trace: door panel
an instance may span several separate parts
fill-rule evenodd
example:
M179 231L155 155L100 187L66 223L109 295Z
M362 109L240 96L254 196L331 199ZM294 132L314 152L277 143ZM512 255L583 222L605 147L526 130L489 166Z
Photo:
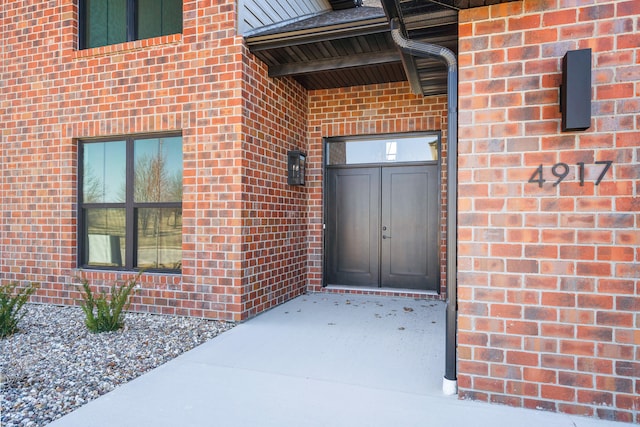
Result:
M382 168L381 209L382 213L381 266L381 287L428 290L438 290L438 266L438 169L436 164L431 166L393 167Z
M439 291L439 248L438 235L440 203L438 165L422 165L418 166L406 166L341 169L327 169L326 284Z
M327 220L327 283L332 284L363 286L379 286L379 220L380 198L380 168L360 168L356 169L329 169L327 176L328 207Z

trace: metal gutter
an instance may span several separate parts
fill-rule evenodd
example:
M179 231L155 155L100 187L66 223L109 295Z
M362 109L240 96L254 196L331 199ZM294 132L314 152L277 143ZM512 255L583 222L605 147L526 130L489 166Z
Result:
M457 147L458 137L457 133L458 121L457 112L458 86L458 76L457 61L454 53L445 47L423 42L408 39L402 33L400 19L394 16L390 21L393 40L403 52L416 57L433 58L443 61L447 65L448 73L448 81L447 100L448 106L447 151L447 273L446 343L445 348L445 374L443 382L443 390L445 394L457 394L457 357L456 353L457 345Z

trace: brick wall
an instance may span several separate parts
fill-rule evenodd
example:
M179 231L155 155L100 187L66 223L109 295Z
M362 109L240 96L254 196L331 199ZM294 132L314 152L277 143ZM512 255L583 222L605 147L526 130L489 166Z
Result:
M0 7L0 30L3 36L0 84L0 120L3 124L1 148L0 269L2 281L38 281L42 286L34 301L71 305L79 296L71 282L79 274L97 284L131 276L126 273L77 270L77 139L179 130L183 133L184 170L183 177L183 259L181 275L144 274L142 289L135 297L134 310L238 320L266 308L275 301L279 302L300 292L305 255L300 248L304 241L304 204L299 190L285 189L284 161L287 148L304 139L303 110L307 103L299 87L289 82L266 82L266 70L248 59L241 38L235 35L235 2L184 0L184 33L80 51L76 49L78 38L78 12L75 0L30 2L23 0L2 3ZM242 79L265 86L274 99L271 110L254 102L256 94ZM258 208L266 223L254 228L251 218ZM292 120L287 122L282 104L291 102ZM241 100L251 91L255 95L251 102ZM249 259L257 257L262 264L258 269ZM274 279L281 283L277 289L271 289ZM270 189L256 189L257 181Z
M78 273L97 283L131 276L124 273L77 270L77 139L182 130L184 155L183 274L145 274L133 308L143 311L240 320L301 293L306 288L316 292L322 287L323 137L442 130L446 141L446 97L414 97L405 83L306 92L292 80L268 80L266 68L247 53L235 30L234 2L184 0L184 33L77 52L77 8L72 0L32 2L21 0L0 5L2 67L0 71L0 120L2 124L0 154L0 280L41 282L35 301L72 305L79 296L71 282ZM639 204L640 108L640 6L636 0L602 1L595 5L557 0L527 0L460 12L459 271L459 382L461 397L639 422L640 366ZM593 48L593 121L587 132L561 133L558 94L561 58L567 50L586 47ZM286 151L300 147L309 153L306 188L286 186ZM568 177L553 187L553 164L569 164ZM542 187L527 181L541 163L547 181ZM599 185L594 185L605 159L614 163ZM585 185L578 184L578 161L585 164ZM446 235L444 208L441 229L442 260ZM442 194L446 195L446 175L443 171Z
M640 231L639 199L640 183L640 64L640 1L598 1L527 0L460 12L459 272L459 384L461 397L640 423ZM586 131L561 133L558 100L562 58L567 50L591 48L593 52L592 127ZM561 161L569 166L569 175L555 187L552 166ZM541 163L546 181L542 187L528 181ZM594 184L604 167L594 162L608 160L614 162L598 186ZM585 183L580 186L578 162L585 162ZM554 172L562 176L561 165Z
M446 96L425 97L413 95L407 83L392 83L386 84L313 91L309 92L309 117L308 125L309 147L308 167L309 175L307 184L309 195L309 291L322 291L323 251L322 235L323 213L323 138L342 136L368 135L422 131L442 131L442 154L441 163L443 172L441 177L442 199L440 244L441 248L441 296L445 293L446 219L446 151L447 103ZM391 292L372 292L381 294L420 297L425 296L408 292L395 291Z
M244 83L242 100L245 110L245 121L243 131L244 166L242 199L244 204L243 227L243 252L244 256L243 283L245 298L243 310L247 315L255 314L300 294L306 290L307 258L307 198L305 186L287 186L287 154L289 150L300 149L307 152L306 125L308 100L306 91L291 79L269 79L267 66L248 54L245 61Z

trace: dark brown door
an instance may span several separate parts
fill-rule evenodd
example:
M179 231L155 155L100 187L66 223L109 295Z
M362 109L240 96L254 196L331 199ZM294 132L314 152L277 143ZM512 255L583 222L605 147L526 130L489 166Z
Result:
M405 166L343 169L327 169L327 216L326 253L327 257L326 280L327 284L425 290L438 291L438 218L439 206L437 165Z
M379 286L379 260L380 188L380 168L356 168L354 169L329 169L328 176L327 248L327 282L331 284L362 286Z
M388 167L382 168L381 211L381 287L427 290L437 290L438 274L438 190L438 181L437 166Z

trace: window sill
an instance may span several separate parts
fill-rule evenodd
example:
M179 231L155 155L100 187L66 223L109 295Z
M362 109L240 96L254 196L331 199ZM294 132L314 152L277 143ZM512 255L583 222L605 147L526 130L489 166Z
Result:
M72 55L73 59L83 59L102 56L106 56L130 52L158 46L177 44L182 41L182 33L168 35L117 44L79 50L75 50Z
M141 270L138 269L130 270L118 267L109 267L87 266L83 266L75 268L76 274L84 273L95 274L110 274L123 275L138 274ZM182 276L182 270L157 270L153 269L151 270L143 270L145 276Z

